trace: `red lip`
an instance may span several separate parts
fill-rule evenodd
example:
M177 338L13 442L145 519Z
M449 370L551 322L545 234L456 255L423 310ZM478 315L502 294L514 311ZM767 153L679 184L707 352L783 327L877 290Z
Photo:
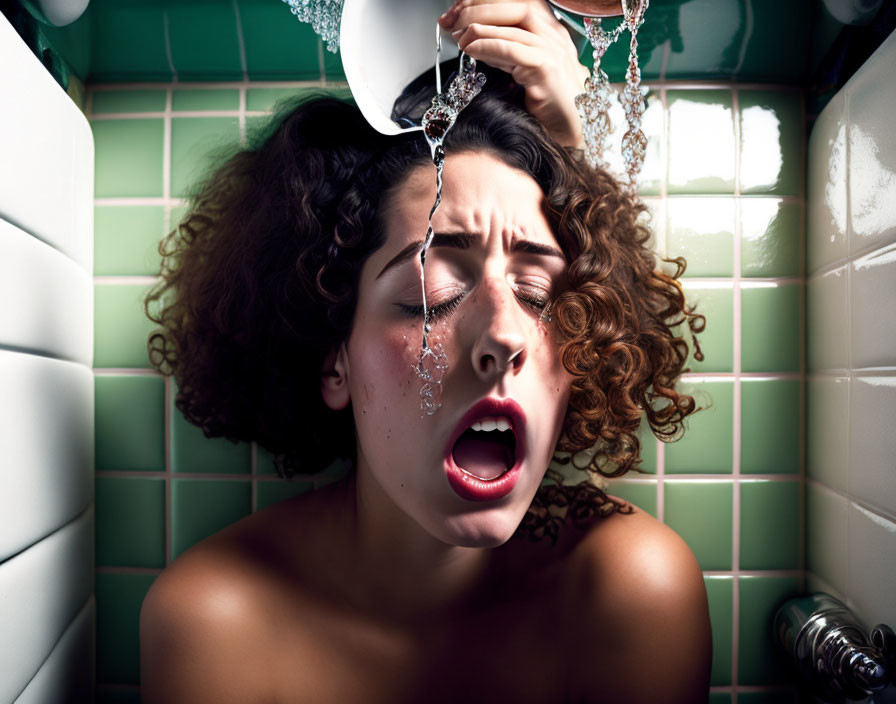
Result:
M451 488L462 498L473 501L494 501L504 497L512 491L519 477L523 459L526 455L525 431L526 425L525 414L519 404L511 399L485 398L473 406L462 418L448 442L445 453L444 469ZM460 436L478 419L489 417L504 416L509 417L516 442L516 456L514 465L500 476L490 480L478 478L458 467L453 458L453 448Z

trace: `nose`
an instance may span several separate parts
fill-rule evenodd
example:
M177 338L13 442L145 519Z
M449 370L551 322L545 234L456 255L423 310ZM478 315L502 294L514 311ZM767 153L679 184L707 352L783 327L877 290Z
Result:
M483 281L480 285L480 289L475 295L477 300L472 313L477 327L475 341L472 350L472 364L476 373L482 380L490 383L507 373L516 374L522 369L527 357L526 337L523 318L526 314L520 307L513 292L506 281Z

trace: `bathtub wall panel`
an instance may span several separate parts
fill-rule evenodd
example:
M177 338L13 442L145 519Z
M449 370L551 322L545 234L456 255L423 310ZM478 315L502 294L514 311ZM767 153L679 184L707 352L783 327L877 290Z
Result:
M65 632L90 599L93 591L93 511L89 507L81 515L29 549L0 564L0 631L3 641L0 650L0 670L5 674L0 680L0 701L10 702L15 700L37 673ZM80 648L90 648L89 640L81 643Z
M891 124L896 104L896 32L889 37L833 99L819 117L809 141L808 307L809 311L809 505L808 568L811 583L844 599L870 627L882 622L896 624L893 566L896 562L896 484L893 471L896 448L893 438L893 419L896 415L896 205L896 140Z
M93 466L94 462L93 307L93 140L88 121L5 19L0 15L0 94L4 108L0 117L0 351L0 701L64 701L71 691L79 701L92 701L95 677L92 661L94 620L83 611L92 598L94 557Z
M92 214L90 206L93 195L93 142L88 122L21 39L4 16L0 21L0 77L4 103L16 109L4 111L3 128L0 132L0 154L4 155L0 175L0 216L64 253L88 271L92 270Z

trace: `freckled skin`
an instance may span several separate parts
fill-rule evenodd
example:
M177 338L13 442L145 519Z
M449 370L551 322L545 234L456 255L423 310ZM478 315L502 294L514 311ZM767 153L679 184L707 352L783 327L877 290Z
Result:
M322 375L323 399L334 408L351 407L357 434L357 470L345 481L262 509L191 548L156 578L141 611L141 693L144 704L291 702L389 704L495 703L548 704L567 702L654 704L660 691L664 704L706 702L712 642L703 576L690 550L669 528L642 511L602 519L584 531L567 527L558 545L509 539L525 513L551 459L567 406L570 382L548 330L518 298L520 286L552 285L554 295L564 288L566 263L517 258L506 246L516 234L544 244L556 243L540 212L540 191L533 180L484 154L449 154L445 169L445 201L435 220L436 232L477 232L483 245L467 251L435 247L426 260L435 301L461 289L465 297L453 314L433 324L448 357L441 410L429 417L421 411L415 365L420 355L420 320L405 318L394 304L419 304L419 270L411 266L377 279L377 273L396 252L423 235L434 189L431 168L416 169L399 189L387 219L387 243L364 264L353 331ZM461 416L483 396L513 397L526 412L528 453L517 485L500 501L473 504L452 492L442 467L446 442Z

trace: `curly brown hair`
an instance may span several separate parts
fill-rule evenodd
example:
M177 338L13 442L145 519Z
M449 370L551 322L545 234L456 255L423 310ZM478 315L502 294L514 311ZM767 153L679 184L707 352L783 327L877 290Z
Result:
M162 328L148 339L151 364L177 380L176 407L209 437L222 436L234 441L256 441L273 454L281 474L317 472L337 458L355 459L355 433L350 410L332 411L323 402L319 388L324 357L349 336L360 271L367 257L384 243L383 219L393 190L413 168L430 160L429 148L418 133L386 137L374 131L354 105L318 95L281 109L267 130L222 164L194 191L188 215L159 245L163 258L161 280L146 297L147 315ZM649 245L650 232L643 222L646 208L605 172L585 167L580 152L559 147L523 107L523 91L502 73L489 70L486 90L463 111L444 144L447 152L484 151L533 177L545 194L549 220L569 264L569 287L551 306L565 368L574 376L568 410L557 451L573 454L597 446L584 470L613 477L637 468L640 452L637 430L643 415L658 438L669 440L681 434L683 419L696 409L693 398L675 390L689 351L687 341L675 331L701 332L704 320L687 305L678 279L685 268L683 260L672 260L676 271L664 273ZM404 100L420 115L434 91L421 83Z

